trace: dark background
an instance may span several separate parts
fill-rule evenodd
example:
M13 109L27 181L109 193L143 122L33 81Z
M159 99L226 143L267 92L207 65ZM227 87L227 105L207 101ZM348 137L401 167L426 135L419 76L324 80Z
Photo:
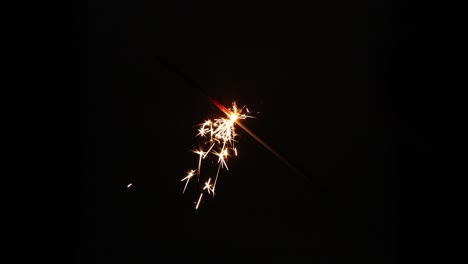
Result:
M195 263L212 260L217 263L236 261L314 263L411 263L436 259L446 261L460 249L451 237L460 233L454 224L464 210L457 205L464 191L456 191L459 179L466 176L466 143L465 134L466 44L463 40L462 9L452 5L393 1L322 1L307 3L169 1L165 4L106 1L90 1L64 6L40 3L21 10L8 25L5 54L11 56L2 93L3 144L2 175L2 238L5 263L41 260L60 263ZM199 210L194 210L195 191L190 188L183 196L181 179L189 168L196 166L197 157L189 151L197 145L195 124L222 115L198 89L162 62L162 57L209 95L228 107L233 100L259 114L243 123L303 172L307 179L297 174L239 128L239 157L229 160L229 170L219 177L216 200L204 200Z

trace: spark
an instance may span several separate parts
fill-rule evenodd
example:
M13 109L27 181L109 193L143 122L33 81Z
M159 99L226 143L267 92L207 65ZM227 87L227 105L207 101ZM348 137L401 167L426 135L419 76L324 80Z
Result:
M227 150L227 149L223 147L221 151L219 153L215 152L212 153L217 156L218 156L218 162L223 169L224 167L228 170L229 170L227 166L226 159L228 155Z
M131 187L132 185L132 183L129 183L127 186L127 188Z
M209 178L207 182L206 180L204 187L203 186L203 190L205 190L210 194L212 193L214 197L214 188L212 184L210 184L211 178ZM202 198L203 196L203 192L201 192L198 201L196 204L196 208L194 209L198 209L199 206Z
M201 162L202 160L206 155L205 151L204 153L201 149L199 150L194 150L193 152L199 155L198 167L197 172L197 180L199 180L201 171Z
M185 178L184 178L180 181L186 181L186 184L185 185L182 193L185 193L186 188L190 180L195 174L194 175L195 171L196 170L190 170Z
M195 209L198 209L200 203L203 196L203 193L201 193L199 197L198 202L197 201Z
M204 185L203 190L207 190L208 194L211 194L212 191L214 193L213 189L213 185L211 184L210 183L211 179L210 177L206 183L205 181L205 187Z

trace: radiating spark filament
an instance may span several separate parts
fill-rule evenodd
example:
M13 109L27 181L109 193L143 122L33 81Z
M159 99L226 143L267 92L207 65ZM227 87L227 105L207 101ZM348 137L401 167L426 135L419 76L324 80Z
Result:
M194 150L193 152L199 155L198 167L197 171L196 175L197 173L197 179L199 182L201 170L201 161L205 156L205 152L204 152L201 150Z
M215 190L215 189L217 181L219 174L220 169L221 167L221 163L220 165L219 163L218 168L216 175L215 180L213 184L213 196L214 198Z
M180 181L186 181L186 184L185 185L182 193L184 193L188 184L190 180L195 174L194 175L195 171L196 170L190 170L185 178L184 178Z
M204 158L209 154L215 144L216 143L212 143L210 147L207 152L206 151L203 157Z
M200 194L200 195L197 203L195 209L198 209L200 203L203 196L203 193Z

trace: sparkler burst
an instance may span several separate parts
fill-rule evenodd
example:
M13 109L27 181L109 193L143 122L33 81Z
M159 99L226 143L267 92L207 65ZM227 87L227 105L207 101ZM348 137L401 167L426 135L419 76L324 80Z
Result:
M198 155L198 165L197 169L189 170L187 174L181 181L185 183L182 193L185 193L187 187L191 179L196 176L198 184L202 178L207 178L203 186L198 186L200 193L195 208L198 209L203 197L204 192L215 197L215 190L219 175L222 169L229 170L227 163L228 156L237 156L238 152L235 145L237 141L236 125L240 120L254 117L249 115L250 111L245 106L239 109L234 101L231 108L227 109L216 101L211 101L221 110L225 113L227 117L222 117L211 120L211 118L198 125L198 132L196 135L202 139L204 146L194 150L192 152ZM215 159L217 162L217 168L213 183L212 181L213 175L202 176L201 172L202 162L205 158Z
M197 178L197 183L200 183L202 160L213 155L218 157L218 167L212 187L200 190L200 195L195 205L197 210L203 196L203 191L210 190L210 193L214 193L218 177L221 169L228 169L226 160L231 155L237 156L237 150L234 144L236 140L235 124L240 127L267 150L286 165L294 172L298 175L302 176L307 182L312 183L310 178L304 174L278 152L238 120L253 117L248 115L249 110L245 108L238 109L235 103L232 104L232 108L228 109L214 99L200 86L179 70L166 59L161 56L155 56L156 59L174 73L200 92L207 99L225 114L228 118L221 118L213 120L208 120L201 124L197 135L205 140L207 147L195 150L194 153L199 154L198 167L195 171ZM186 181L185 185L188 185L189 180L193 175L189 173L182 181ZM245 109L246 114L242 113Z

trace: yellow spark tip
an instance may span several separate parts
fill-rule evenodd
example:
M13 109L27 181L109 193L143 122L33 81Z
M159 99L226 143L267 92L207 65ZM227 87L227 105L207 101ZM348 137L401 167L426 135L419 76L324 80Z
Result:
M230 119L233 123L234 122L240 117L236 114L232 114L230 115Z

